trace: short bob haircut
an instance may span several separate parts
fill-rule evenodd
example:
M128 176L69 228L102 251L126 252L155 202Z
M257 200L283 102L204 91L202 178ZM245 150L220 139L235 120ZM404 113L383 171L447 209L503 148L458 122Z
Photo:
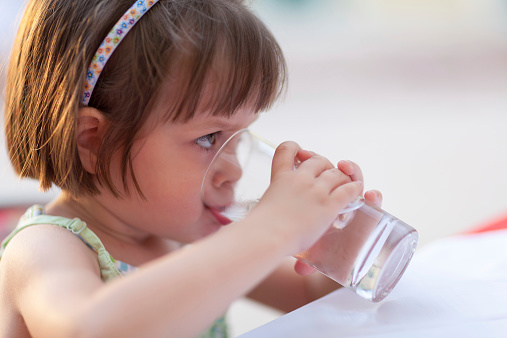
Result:
M184 122L192 118L202 97L206 83L213 76L215 86L208 107L213 115L231 116L245 104L254 102L255 113L269 109L284 90L287 78L286 65L281 49L265 25L239 0L160 0L142 18L127 35L113 54L103 71L92 95L89 106L98 109L108 119L107 131L99 149L96 171L99 184L107 188L118 198L123 195L112 182L110 168L111 158L120 153L124 193L129 194L126 176L130 174L138 192L143 195L132 170L132 147L136 134L145 122L163 82L170 78L175 80L177 90L167 116L167 120ZM31 0L24 14L10 60L7 79L5 110L6 141L11 161L17 173L22 177L30 177L39 180L41 189L46 190L55 185L74 196L99 193L90 173L85 171L79 159L76 142L77 117L88 66L99 45L116 22L132 4L134 0Z

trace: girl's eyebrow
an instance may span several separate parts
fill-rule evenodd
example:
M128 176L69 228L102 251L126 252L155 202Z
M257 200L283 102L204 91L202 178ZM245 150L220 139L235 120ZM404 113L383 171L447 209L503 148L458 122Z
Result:
M216 121L213 123L209 124L210 127L222 130L229 131L234 131L234 132L240 129L248 128L249 127L242 124L240 123L242 122L235 122L228 120L224 120L226 121ZM250 121L249 125L255 121L257 120L257 116L256 118Z
M193 126L200 129L230 129L239 128L238 124L233 122L227 122L230 120L224 119L213 119L212 121L208 120L205 120Z

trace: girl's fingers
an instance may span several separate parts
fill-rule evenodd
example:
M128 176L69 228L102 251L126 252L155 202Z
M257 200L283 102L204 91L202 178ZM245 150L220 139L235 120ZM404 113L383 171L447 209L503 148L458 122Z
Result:
M376 190L369 190L371 191L367 191L364 195L365 198L369 203L378 207L381 207L383 197L380 191Z
M336 188L331 192L330 197L334 200L338 207L337 209L341 209L344 208L351 202L361 194L363 187L362 181L352 181L352 182L341 185Z
M288 141L282 143L277 147L273 161L272 172L285 171L289 168L294 169L294 164L297 168L302 167L304 170L312 172L315 177L317 177L326 170L334 168L334 166L328 159L313 152L301 149L295 142Z
M339 186L346 183L351 182L351 181L350 177L345 174L340 170L337 168L332 168L324 171L320 174L319 178L322 178L332 189L333 190Z
M303 162L312 157L316 155L315 153L307 150L300 150L297 154L297 160L298 158L299 162Z
M347 175L354 181L364 181L363 179L363 175L361 170L357 164L351 161L347 160L343 160L339 162L338 162L337 166L343 173Z
M298 260L295 262L294 269L299 275L301 275L305 276L310 275L317 271L317 270L312 267L309 265Z
M298 153L301 149L297 143L291 141L287 141L282 143L276 148L274 157L272 163L272 177L278 173L284 171L292 171L294 168L294 161Z
M296 159L300 161L298 169L312 173L314 177L325 180L332 188L330 193L339 199L348 201L345 205L361 194L363 187L363 175L358 165L351 161L340 161L336 167L326 158L309 151L302 150L298 144L289 140L279 145L276 149L272 164L272 177L278 173L282 172L293 171ZM366 193L365 198L375 205L380 206L382 199L382 195L377 191L371 191Z
M346 161L344 160L339 162L337 166L342 172L350 177L354 181L363 181L363 177L362 172L357 164L351 161ZM364 193L364 198L371 204L378 207L381 207L383 197L380 191L376 190L371 190Z
M318 177L326 171L330 169L335 169L334 165L326 158L322 156L318 155L314 155L303 162L299 165L298 169L312 173L313 177Z

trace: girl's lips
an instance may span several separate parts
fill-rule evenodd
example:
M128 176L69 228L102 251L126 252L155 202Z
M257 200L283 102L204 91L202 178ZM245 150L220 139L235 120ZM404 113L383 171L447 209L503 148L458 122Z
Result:
M216 208L207 207L207 208L218 222L222 225L227 225L231 223L233 222L228 218L222 215L219 210L215 209Z

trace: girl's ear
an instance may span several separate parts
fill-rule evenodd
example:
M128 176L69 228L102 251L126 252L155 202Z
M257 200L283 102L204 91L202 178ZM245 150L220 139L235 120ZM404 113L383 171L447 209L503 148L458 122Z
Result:
M77 134L77 141L78 153L82 164L85 170L92 174L96 173L97 156L105 130L107 120L101 112L95 108L83 107L78 109Z

